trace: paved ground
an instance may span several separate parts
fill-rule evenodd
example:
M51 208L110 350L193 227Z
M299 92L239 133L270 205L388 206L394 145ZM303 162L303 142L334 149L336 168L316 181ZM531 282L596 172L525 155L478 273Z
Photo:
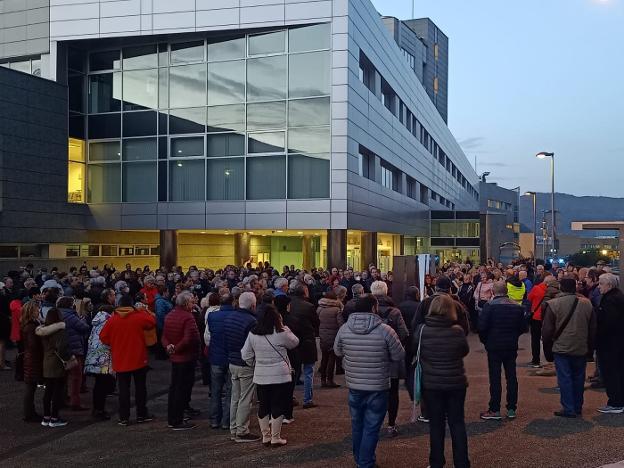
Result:
M198 429L174 434L165 428L167 371L167 363L156 362L149 378L150 410L161 418L147 425L122 428L112 422L92 423L87 415L68 412L62 414L72 422L66 428L50 429L21 422L21 385L13 381L11 372L0 373L0 467L15 467L87 465L92 466L171 466L270 467L285 466L326 467L353 467L350 451L350 430L346 389L315 390L315 399L320 408L295 411L296 422L283 430L290 443L281 449L266 449L259 444L234 444L224 432L211 430L207 421L200 419ZM519 367L520 391L519 418L509 422L481 422L478 413L487 408L488 394L486 356L475 336L470 338L472 350L467 360L470 385L468 392L466 414L471 458L474 467L562 467L597 467L624 459L624 415L601 415L594 410L605 403L605 394L595 391L586 392L585 417L577 420L561 420L551 415L558 406L555 377L537 377L528 369ZM422 424L409 424L410 408L407 395L404 391L399 419L401 435L394 439L381 439L378 450L378 462L381 467L426 467L428 454L428 427ZM208 390L198 382L193 395L193 405L203 410L208 404ZM522 350L518 362L522 364L529 361L527 350ZM447 437L447 459L451 460L450 441ZM528 349L528 336L523 336L522 345ZM252 424L257 432L257 421ZM87 405L89 395L84 395Z

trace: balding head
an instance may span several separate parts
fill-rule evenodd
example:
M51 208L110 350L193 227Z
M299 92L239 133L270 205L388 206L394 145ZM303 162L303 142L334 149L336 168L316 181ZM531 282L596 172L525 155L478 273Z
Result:
M493 292L494 296L506 296L508 293L507 285L505 281L497 281L493 283Z

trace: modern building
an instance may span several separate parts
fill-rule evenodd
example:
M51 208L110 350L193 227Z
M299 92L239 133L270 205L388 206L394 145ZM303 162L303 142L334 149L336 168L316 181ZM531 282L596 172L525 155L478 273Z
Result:
M498 184L482 180L479 185L480 199L481 227L483 235L481 239L481 261L485 262L490 258L498 262L501 258L501 247L513 244L519 245L520 237L519 210L519 187L511 190L498 186Z
M0 222L0 248L6 263L75 264L192 265L217 268L227 264L263 261L307 267L379 264L384 269L392 268L392 256L430 249L430 210L477 211L479 204L478 179L441 114L369 0L325 0L293 2L289 0L87 0L3 1L0 17L3 28L0 79L11 86L2 88L0 112L8 135L16 128L12 146L4 140ZM53 138L43 138L53 128Z

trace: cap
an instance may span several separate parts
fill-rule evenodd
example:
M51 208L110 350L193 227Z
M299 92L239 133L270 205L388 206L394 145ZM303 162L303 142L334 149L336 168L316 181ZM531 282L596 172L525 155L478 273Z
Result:
M55 288L61 291L62 292L63 290L61 286L57 281L53 279L49 279L44 282L40 289L40 292L43 292L49 289L51 289Z

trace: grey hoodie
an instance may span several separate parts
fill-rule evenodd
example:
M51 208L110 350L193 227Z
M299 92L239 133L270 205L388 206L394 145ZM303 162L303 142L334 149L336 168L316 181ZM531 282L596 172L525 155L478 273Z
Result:
M383 323L379 316L372 313L364 313L358 312L350 315L347 322L339 330L334 343L334 351L337 356L343 356L343 365L345 372L347 387L352 390L369 391L384 391L390 388L390 371L391 363L403 360L405 355L405 351L395 331L389 326Z

